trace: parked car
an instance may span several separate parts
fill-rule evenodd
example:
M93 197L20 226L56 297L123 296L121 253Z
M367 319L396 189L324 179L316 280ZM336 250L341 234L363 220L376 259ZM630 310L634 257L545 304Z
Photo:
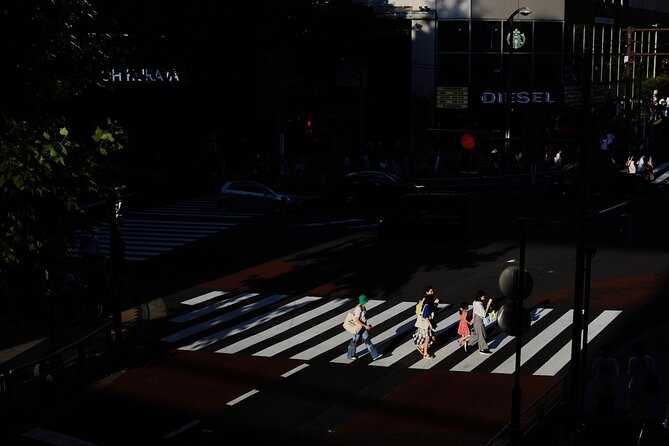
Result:
M343 197L347 204L353 204L363 203L370 204L387 204L393 202L402 194L415 191L421 189L421 185L407 180L392 172L378 171L367 170L349 173L344 177L343 186Z
M286 211L294 206L296 202L295 197L287 194L279 193L262 183L250 180L236 180L227 182L219 189L219 197L217 201L217 207L221 210L254 210L278 212Z
M467 230L467 195L450 192L438 192L422 191L402 195L395 205L386 210L379 219L378 229L380 237L415 236L450 236L459 237Z

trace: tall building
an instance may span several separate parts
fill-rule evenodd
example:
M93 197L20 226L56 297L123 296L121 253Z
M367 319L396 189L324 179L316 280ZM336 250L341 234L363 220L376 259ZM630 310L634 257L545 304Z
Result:
M431 146L443 151L452 163L459 164L464 156L458 136L465 131L475 132L478 144L475 163L480 166L492 149L500 149L508 159L520 151L538 161L564 143L554 131L556 119L568 109L585 105L593 109L608 106L613 114L617 103L627 100L627 111L634 107L633 99L642 97L641 80L663 72L663 52L668 52L669 32L662 27L669 26L669 5L661 1L621 0L558 0L549 2L537 0L414 0L390 2L384 6L375 6L377 16L411 21L411 89L412 145L416 150Z

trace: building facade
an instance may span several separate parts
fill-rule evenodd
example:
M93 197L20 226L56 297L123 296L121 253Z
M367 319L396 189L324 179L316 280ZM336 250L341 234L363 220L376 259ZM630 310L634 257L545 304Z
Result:
M556 119L567 109L588 104L592 109L609 105L613 114L620 101L627 101L627 110L634 108L634 99L645 96L640 90L640 80L662 72L662 48L669 40L662 27L669 26L668 5L658 1L612 0L567 0L546 2L538 0L419 0L398 2L386 13L412 21L412 145L417 148L433 146L451 157L451 164L458 168L465 153L460 150L458 137L464 131L474 132L479 144L476 165L482 165L484 155L497 148L509 159L520 152L538 161L564 142L553 131Z

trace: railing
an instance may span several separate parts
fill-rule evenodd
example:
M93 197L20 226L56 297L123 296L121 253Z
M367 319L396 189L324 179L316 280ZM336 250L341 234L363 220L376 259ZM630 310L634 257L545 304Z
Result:
M537 399L524 411L520 414L520 429L523 435L530 431L538 425L550 415L551 411L564 401L564 396L566 393L567 381L564 376ZM506 446L510 444L511 425L507 424L504 428L497 433L485 446Z
M504 190L527 190L533 187L545 187L553 184L558 173L557 171L543 171L535 173L534 177L530 174L520 174L492 176L453 177L447 178L420 178L416 181L431 189L436 190L448 190L460 193L471 193L476 194L492 192L499 193Z
M109 319L86 335L66 346L52 352L36 360L11 368L0 370L0 418L8 425L18 418L21 412L57 396L74 385L83 382L85 378L93 373L96 367L105 367L111 358L111 353L114 346L112 331L112 320Z

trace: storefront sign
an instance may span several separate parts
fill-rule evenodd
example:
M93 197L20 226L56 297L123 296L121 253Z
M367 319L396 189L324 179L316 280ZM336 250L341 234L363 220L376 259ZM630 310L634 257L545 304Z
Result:
M511 103L526 104L530 103L534 104L543 103L556 103L557 101L552 98L552 93L545 91L520 91L511 93ZM507 92L495 92L483 91L481 97L481 103L484 104L506 103Z
M102 78L103 82L138 83L146 83L181 82L176 69L144 68L114 68L108 71L102 73Z

